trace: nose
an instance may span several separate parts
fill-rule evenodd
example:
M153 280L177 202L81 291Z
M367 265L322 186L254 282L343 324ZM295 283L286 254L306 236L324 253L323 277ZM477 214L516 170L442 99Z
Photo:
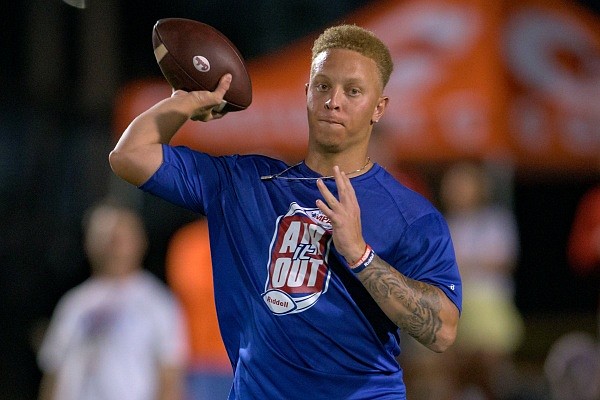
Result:
M331 92L331 96L325 103L325 108L329 110L335 109L339 109L338 92L339 91L333 91Z

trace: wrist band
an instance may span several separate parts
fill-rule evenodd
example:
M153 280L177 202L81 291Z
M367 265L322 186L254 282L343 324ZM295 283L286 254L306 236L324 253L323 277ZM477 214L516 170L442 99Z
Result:
M368 244L362 257L356 262L350 266L351 271L356 274L362 271L369 266L372 262L375 256L375 254L371 247Z
M371 248L367 243L366 245L365 250L363 253L363 254L358 260L351 264L349 264L349 267L352 269L356 268L358 266L364 262L367 258L371 250Z

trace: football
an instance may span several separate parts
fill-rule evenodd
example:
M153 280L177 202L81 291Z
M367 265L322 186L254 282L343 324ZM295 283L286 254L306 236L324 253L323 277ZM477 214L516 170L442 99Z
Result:
M252 85L243 57L233 43L223 34L209 25L193 20L181 18L165 18L157 21L153 28L152 37L155 58L163 75L171 86L175 89L188 91L215 90L221 77L227 73L232 73L232 83L224 98L227 103L223 110L229 112L245 110L252 102Z

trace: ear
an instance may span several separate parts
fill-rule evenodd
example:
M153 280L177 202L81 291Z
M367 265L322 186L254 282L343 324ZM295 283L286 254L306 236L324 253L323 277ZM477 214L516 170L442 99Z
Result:
M386 96L381 96L383 97L380 97L373 114L371 120L372 124L376 123L380 120L384 113L390 99Z
M308 93L309 85L309 83L305 83L305 95L309 94Z

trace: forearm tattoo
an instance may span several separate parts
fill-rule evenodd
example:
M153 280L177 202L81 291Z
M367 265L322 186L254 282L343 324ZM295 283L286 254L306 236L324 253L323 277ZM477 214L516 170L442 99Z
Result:
M376 255L370 266L360 273L359 278L363 284L388 317L399 327L423 344L428 345L435 343L437 335L443 325L439 314L442 307L442 302L439 294L434 287L418 281L407 278Z

